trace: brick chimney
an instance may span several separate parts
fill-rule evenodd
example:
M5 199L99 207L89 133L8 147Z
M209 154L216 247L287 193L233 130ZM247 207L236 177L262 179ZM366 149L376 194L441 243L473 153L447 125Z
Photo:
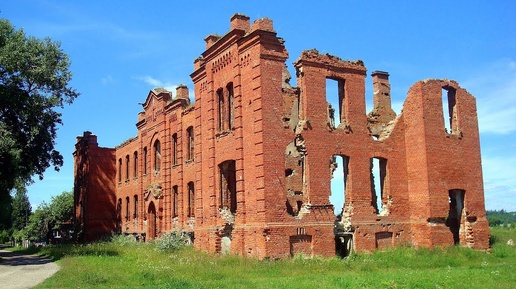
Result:
M249 17L245 15L236 13L230 18L231 30L236 29L247 31L250 29L250 17Z
M181 84L177 86L176 91L176 99L189 99L189 92L188 88L185 84Z
M373 81L373 87L374 91L373 98L374 108L390 108L391 106L390 88L389 77L389 73L382 71L375 71L371 74Z

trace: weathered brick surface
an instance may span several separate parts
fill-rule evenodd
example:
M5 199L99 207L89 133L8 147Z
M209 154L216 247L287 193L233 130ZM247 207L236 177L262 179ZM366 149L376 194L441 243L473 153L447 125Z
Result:
M264 18L251 23L246 15L235 14L231 19L231 30L223 36L210 35L205 38L206 50L194 63L193 79L195 99L191 104L186 86L180 85L174 93L159 89L150 90L137 121L138 134L113 149L98 148L94 135L86 134L78 139L75 155L76 169L76 209L83 199L83 213L76 216L84 231L86 241L113 230L152 239L168 231L182 229L192 233L195 247L206 251L275 258L297 254L329 256L348 253L351 248L362 251L408 244L419 246L451 245L455 243L480 249L488 248L489 232L485 214L475 99L455 82L446 80L419 81L409 90L402 114L396 116L390 105L390 86L387 72L373 71L375 109L366 114L365 97L366 69L362 61L344 61L335 56L319 54L316 50L304 51L294 64L298 87L291 87L285 64L288 54L281 38L277 37L271 20ZM329 200L334 156L344 156L347 161L344 210L342 218L336 219L333 206ZM380 160L380 176L374 176L382 181L381 208L377 208L371 172L372 157ZM452 122L450 131L445 131L442 103L443 88L451 92ZM327 104L326 79L338 81L340 102L332 108ZM332 109L340 114L340 121L334 122ZM88 213L97 217L88 223ZM94 136L94 145L87 145Z

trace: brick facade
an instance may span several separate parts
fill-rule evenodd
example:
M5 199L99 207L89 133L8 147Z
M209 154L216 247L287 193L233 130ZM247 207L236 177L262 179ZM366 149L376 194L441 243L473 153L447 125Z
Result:
M455 82L447 80L427 80L418 82L410 88L402 113L398 117L391 108L389 74L381 71L373 71L374 109L367 115L365 103L365 85L366 69L362 61L344 61L335 56L319 54L316 50L305 51L294 63L298 87L289 85L290 76L285 65L288 55L282 39L277 37L271 20L264 18L251 23L247 16L236 14L231 19L231 30L223 36L210 35L205 38L206 50L194 62L193 79L195 102L190 101L188 88L181 84L174 93L158 88L149 92L137 122L138 135L111 149L98 148L95 136L90 133L78 138L75 155L76 217L83 227L85 241L114 230L151 239L171 230L182 229L192 233L195 247L205 251L274 258L298 254L332 256L348 254L351 249L362 251L406 244L425 247L458 244L480 249L488 248L489 231L485 213L475 98ZM329 198L331 193L330 184L334 172L342 172L345 195L343 213L337 218ZM338 105L329 105L326 87L327 79L337 82ZM447 100L450 116L446 121L443 112L443 99ZM379 166L379 174L372 174L372 166ZM381 183L379 189L373 185L375 178ZM89 213L98 219L87 219Z

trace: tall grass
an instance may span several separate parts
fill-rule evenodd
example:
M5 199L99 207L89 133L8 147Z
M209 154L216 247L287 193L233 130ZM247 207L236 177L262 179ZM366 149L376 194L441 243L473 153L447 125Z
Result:
M122 242L97 243L81 246L48 247L43 249L44 253L58 260L62 269L37 288L345 288L513 288L516 283L516 248L506 245L508 239L516 240L516 230L504 231L492 230L496 240L490 253L458 247L429 249L397 248L386 251L369 254L356 254L346 259L317 257L306 259L300 256L276 261L262 261L252 258L233 256L218 256L197 251L189 247L174 251L158 251L153 244Z

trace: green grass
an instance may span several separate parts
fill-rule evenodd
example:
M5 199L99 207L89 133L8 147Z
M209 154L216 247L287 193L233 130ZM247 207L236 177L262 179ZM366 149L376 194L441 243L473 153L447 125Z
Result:
M346 259L317 257L310 259L298 257L276 261L261 261L251 258L211 255L188 248L174 252L158 252L152 244L138 244L99 243L82 246L45 247L41 252L57 260L61 267L60 271L36 288L321 288L498 288L513 288L516 283L516 248L505 245L508 239L516 240L516 231L499 228L492 228L493 249L489 253L457 247L429 249L399 248L371 254L356 254Z

